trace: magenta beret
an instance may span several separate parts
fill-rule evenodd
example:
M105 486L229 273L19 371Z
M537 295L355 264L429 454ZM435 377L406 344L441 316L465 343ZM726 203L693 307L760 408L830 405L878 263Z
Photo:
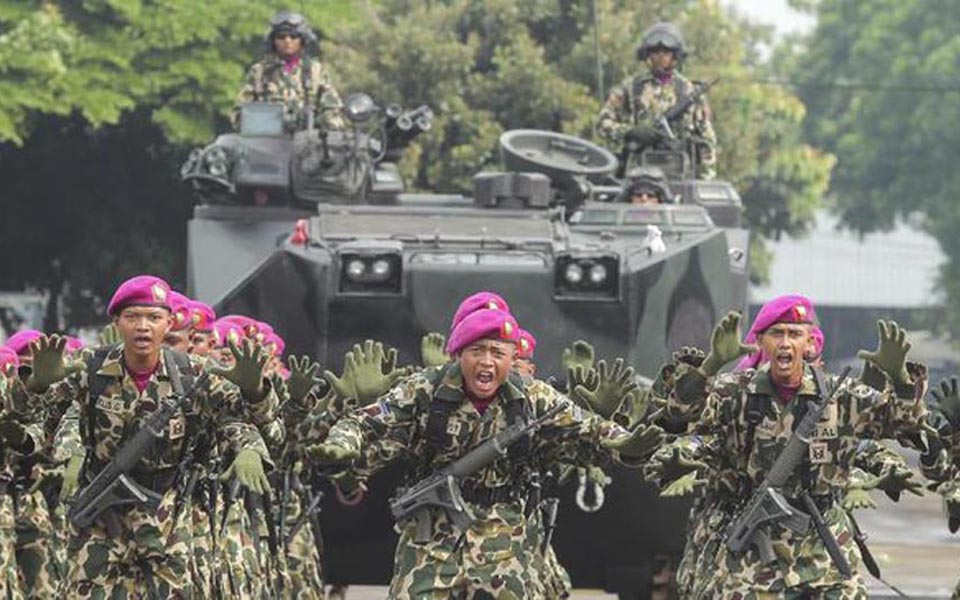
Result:
M172 331L181 331L187 329L191 326L190 305L191 300L182 294L172 289L168 298L173 317Z
M44 336L44 334L37 330L30 329L19 331L8 338L4 346L18 355L30 354L30 344L36 340Z
M759 311L744 340L745 344L752 344L756 342L759 335L775 324L779 323L812 324L816 322L815 311L811 301L807 297L797 294L790 294L777 297L767 302ZM756 368L766 360L762 351L744 357L737 365L736 370Z
M19 358L17 353L12 349L3 345L0 349L0 369L5 369L10 366L19 367Z
M223 319L219 319L214 323L215 345L225 347L228 345L228 341L232 341L237 345L246 337L242 327L231 321Z
M125 281L116 290L108 305L107 312L109 316L116 316L125 308L129 306L150 306L166 308L170 311L169 297L171 289L167 282L157 277L150 275L139 275Z
M536 346L536 338L528 331L520 328L518 340L518 358L532 359L533 358Z
M84 342L80 339L76 337L68 336L66 341L65 350L70 353L76 352L80 350L85 346Z
M505 300L499 295L493 292L484 291L473 294L461 302L454 316L450 327L451 331L468 315L480 310L498 310L509 313L510 309Z
M272 332L266 336L264 343L266 345L274 345L273 355L279 358L282 358L285 348L285 342L279 335L274 332Z
M190 300L188 304L189 306L191 323L195 331L202 332L212 332L214 323L217 319L213 308L207 304L196 300Z
M263 343L268 335L274 332L269 324L258 321L250 317L239 315L227 315L218 320L231 323L239 327L244 337Z
M499 310L479 310L466 316L450 333L446 348L448 354L456 354L465 347L480 339L491 339L514 342L518 339L520 328L515 319L510 313Z

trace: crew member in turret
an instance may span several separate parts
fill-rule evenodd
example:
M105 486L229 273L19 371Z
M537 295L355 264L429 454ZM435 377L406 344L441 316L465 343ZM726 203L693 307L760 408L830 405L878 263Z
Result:
M322 62L309 51L317 46L317 37L310 27L304 16L298 13L284 10L277 13L270 21L270 27L265 39L266 55L251 67L247 74L245 84L238 94L231 119L235 128L240 128L240 111L242 104L250 102L276 102L285 104L285 120L290 130L302 129L306 124L304 109L309 106L314 107L317 127L338 128L343 127L340 115L342 104L339 94L332 84L330 73Z
M614 88L604 103L598 118L597 132L615 152L627 147L627 170L636 165L639 154L645 149L662 147L670 136L662 121L663 115L684 99L697 94L697 84L678 72L686 53L683 36L675 24L663 22L654 25L645 32L636 50L637 59L646 63L649 72L630 77ZM675 121L667 124L678 140L693 140L698 162L698 178L709 179L715 176L717 156L717 140L711 121L711 111L705 98L701 97Z
M648 166L636 167L628 173L617 201L640 205L656 205L668 202L672 202L673 198L663 172L659 167Z

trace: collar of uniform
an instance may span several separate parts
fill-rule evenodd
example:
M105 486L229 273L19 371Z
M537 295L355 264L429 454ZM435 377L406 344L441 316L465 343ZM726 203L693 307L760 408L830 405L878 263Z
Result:
M120 345L109 352L97 374L117 378L122 378L128 371L123 362L123 347ZM167 350L161 350L161 356L159 366L155 373L156 379L169 379L166 362Z
M776 396L776 390L769 375L770 363L768 362L756 369L755 373L749 384L747 389L748 393L753 394L772 396ZM819 395L816 384L810 365L805 365L803 377L796 395L815 396Z

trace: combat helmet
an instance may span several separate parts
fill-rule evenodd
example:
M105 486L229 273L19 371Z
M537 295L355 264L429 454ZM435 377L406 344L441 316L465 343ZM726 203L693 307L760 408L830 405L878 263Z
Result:
M264 40L268 50L272 50L272 45L274 37L280 33L291 33L297 35L303 40L304 46L317 43L317 37L304 16L300 13L287 10L281 10L274 15L270 20L269 27Z
M643 189L655 191L659 196L661 203L672 203L674 200L662 168L647 165L635 167L627 173L620 193L615 201L629 203L636 192Z
M646 30L636 48L636 56L638 60L645 60L650 50L658 46L662 46L674 51L678 60L683 60L686 55L684 40L679 28L675 24L668 22L660 22L655 24Z

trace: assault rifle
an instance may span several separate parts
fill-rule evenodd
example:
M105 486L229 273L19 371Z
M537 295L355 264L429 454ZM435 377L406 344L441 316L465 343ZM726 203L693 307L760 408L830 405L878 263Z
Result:
M523 438L531 435L566 407L559 403L538 418L527 423L518 420L502 432L486 441L452 463L404 491L400 496L390 500L390 508L395 520L401 521L414 514L417 519L416 541L428 541L430 534L429 507L444 509L454 525L463 531L477 519L462 497L460 483L463 479L481 470L506 454L509 447Z
M118 507L140 504L154 511L159 505L162 495L137 483L130 474L143 456L147 455L164 436L172 418L184 403L202 389L210 375L205 371L195 379L191 387L179 397L160 399L160 406L147 420L131 439L119 449L111 460L93 479L89 484L77 493L68 513L69 520L78 529L87 528L103 516L108 526L116 520L104 514Z
M737 553L744 553L751 545L756 547L764 564L775 561L769 527L777 523L799 533L807 532L813 520L817 532L838 569L848 577L850 573L850 567L840 550L838 543L823 521L818 509L808 493L804 492L803 500L807 513L794 508L780 491L803 460L808 451L811 436L816 428L825 409L841 389L851 370L848 366L840 375L835 386L829 395L821 384L819 401L810 406L765 477L741 513L731 524L726 533L726 543L729 549ZM818 375L818 383L823 377Z
M678 139L671 125L677 121L696 103L700 101L703 97L720 79L716 78L711 81L706 83L697 85L693 93L681 98L660 117L657 123L670 140Z

